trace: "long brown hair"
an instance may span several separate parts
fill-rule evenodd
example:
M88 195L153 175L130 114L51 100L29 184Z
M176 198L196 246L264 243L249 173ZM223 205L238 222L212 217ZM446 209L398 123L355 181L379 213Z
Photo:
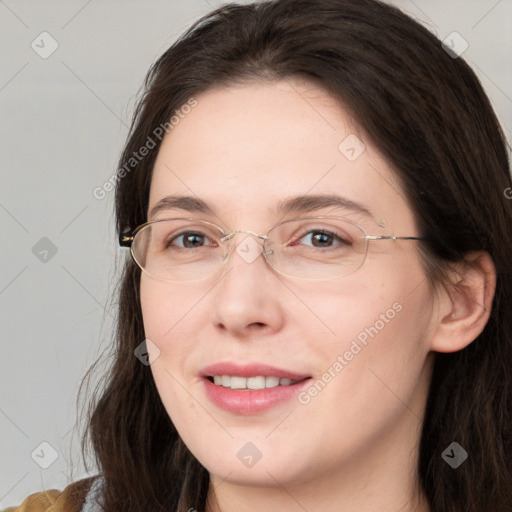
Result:
M131 129L119 162L116 192L116 220L118 234L146 222L152 170L160 144L157 128L165 125L187 101L213 86L301 77L321 85L340 101L395 170L416 218L428 275L439 282L449 262L461 261L470 250L485 250L491 255L497 270L497 287L490 318L482 334L464 349L454 353L437 353L421 436L417 477L433 512L472 512L512 510L512 257L512 201L506 198L512 187L504 135L478 79L462 58L448 54L434 35L398 9L376 0L277 0L246 5L226 4L197 21L151 66L134 113ZM134 349L145 339L139 295L140 270L126 254L118 295L118 319L112 365L103 385L89 405L87 427L81 443L85 461L89 435L96 463L104 480L103 499L105 511L136 511L205 510L210 475L183 443L162 404L149 367L134 357ZM455 440L469 452L469 459L454 471L442 458L440 453ZM135 162L132 157L149 139L155 143L148 155Z

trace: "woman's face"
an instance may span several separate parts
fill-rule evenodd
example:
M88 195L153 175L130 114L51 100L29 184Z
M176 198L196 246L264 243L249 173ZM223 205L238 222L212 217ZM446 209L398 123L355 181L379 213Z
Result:
M275 273L261 254L252 261L242 253L256 250L261 240L239 232L228 263L215 275L195 283L170 283L142 274L140 289L144 326L152 361L151 368L162 402L185 444L218 482L291 488L316 482L319 487L344 474L362 484L375 472L380 472L383 460L395 460L397 469L412 466L411 450L418 439L431 368L430 346L433 295L420 262L417 241L393 240L370 241L364 265L351 274L325 281L300 281ZM277 222L295 217L329 215L344 216L362 226L369 235L418 236L414 216L391 168L333 98L311 83L287 81L212 89L196 97L197 102L165 136L154 167L148 212L166 196L189 196L207 202L214 214L174 208L162 210L147 220L180 217L209 220L229 231L245 229L265 235ZM296 196L318 196L335 194L364 206L371 214L336 205L292 212L283 217L271 212L279 203ZM262 390L229 389L208 380L212 374L252 377L251 385L271 385L288 374L301 382ZM235 386L248 384L243 378L230 381Z

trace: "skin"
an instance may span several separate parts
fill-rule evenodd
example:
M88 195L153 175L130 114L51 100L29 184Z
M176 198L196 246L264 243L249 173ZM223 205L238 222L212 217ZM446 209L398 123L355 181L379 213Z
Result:
M140 288L145 334L153 343L151 368L161 399L184 442L211 474L209 501L215 496L218 505L209 505L208 511L336 511L341 503L345 512L430 510L421 494L413 500L418 446L435 351L458 351L475 339L487 321L495 283L492 261L485 253L473 255L474 264L456 279L469 283L465 294L452 287L434 293L421 264L416 241L371 241L364 266L352 274L326 282L300 282L273 272L261 255L250 265L234 251L229 259L229 272L194 284L161 282L143 273ZM215 206L216 216L172 210L159 213L155 218L192 216L212 221L229 231L239 228L265 234L279 220L266 211L288 195L337 192L370 208L374 219L330 207L309 215L346 215L374 235L418 236L414 215L389 164L379 154L361 128L331 96L314 84L289 79L271 83L254 83L211 89L196 97L197 105L165 136L154 167L148 212L162 197L174 194L195 195ZM221 361L260 362L308 374L319 380L363 329L372 325L397 302L402 308L307 405L294 398L256 415L238 415L220 409L207 398L198 374L203 367ZM355 134L367 148L355 161L349 161L337 147L350 134ZM250 469L237 458L237 452L250 441L263 455ZM239 244L248 235L241 233L234 237Z

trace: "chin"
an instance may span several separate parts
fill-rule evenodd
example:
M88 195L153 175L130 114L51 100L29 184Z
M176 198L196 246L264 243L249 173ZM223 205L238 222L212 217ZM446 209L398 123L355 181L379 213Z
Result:
M231 439L226 443L217 443L213 440L209 440L209 446L196 446L197 450L192 451L194 455L210 474L220 481L228 482L235 485L242 485L268 487L296 485L311 479L310 470L312 466L307 454L298 447L288 446L286 450L277 446L273 446L268 442L255 440L252 444L245 436L243 440L239 438ZM212 447L217 447L213 452ZM256 448L256 444L260 449Z
M213 459L209 464L207 460L204 465L209 472L211 477L214 476L219 480L235 485L259 487L274 487L277 485L276 481L281 485L289 485L290 481L294 479L289 470L291 463L281 465L276 461L269 461L269 463L264 463L262 459L251 468L242 466L242 464L231 464L226 461ZM286 471L284 467L288 468Z

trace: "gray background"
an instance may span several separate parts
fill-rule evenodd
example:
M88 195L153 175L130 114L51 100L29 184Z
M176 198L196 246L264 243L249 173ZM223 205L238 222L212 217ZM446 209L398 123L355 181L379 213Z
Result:
M113 191L103 201L94 198L92 191L113 175L127 132L136 93L149 66L195 19L223 2L210 0L144 2L107 0L46 1L0 0L0 49L2 60L0 71L0 91L2 158L2 184L0 195L2 251L0 282L1 338L0 475L0 507L18 504L29 494L47 488L63 489L70 481L87 476L80 462L75 402L81 377L112 338L113 310L107 305L117 277L115 260L124 253L117 247L113 219ZM512 125L512 74L510 66L512 43L512 0L396 0L391 2L416 17L443 40L455 30L470 44L463 56L477 73L493 103L510 142ZM46 30L58 44L57 50L44 60L32 47L32 41L40 53L52 49L49 37L39 35Z

